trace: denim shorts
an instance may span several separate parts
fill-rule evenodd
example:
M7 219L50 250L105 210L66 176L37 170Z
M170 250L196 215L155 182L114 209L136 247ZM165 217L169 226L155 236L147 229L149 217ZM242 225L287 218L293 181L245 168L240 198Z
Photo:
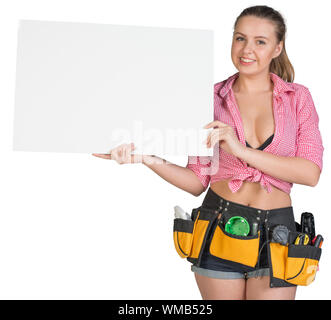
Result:
M256 277L269 276L270 272L268 251L268 247L266 244L267 237L266 233L267 231L265 223L260 223L260 232L259 255L258 262L255 268L247 267L226 261L222 261L209 253L209 247L211 240L211 236L207 241L202 253L200 265L192 264L191 271L211 278L228 279L246 279ZM268 212L268 228L273 225L280 224L286 225L291 230L295 230L296 226L295 225L294 215L292 206L266 210L253 207L247 206L224 199L209 188L201 206L209 209L226 211L230 213L234 212L236 215L255 218L262 222L266 221L266 213Z

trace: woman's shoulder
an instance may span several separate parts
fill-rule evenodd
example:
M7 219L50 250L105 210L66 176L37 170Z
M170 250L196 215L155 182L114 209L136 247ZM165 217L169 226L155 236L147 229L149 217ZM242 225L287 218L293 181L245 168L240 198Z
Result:
M223 80L214 84L214 92L217 93L226 85L227 79L226 79L224 80Z
M287 83L288 87L292 90L284 93L287 94L291 97L288 101L291 101L295 105L297 110L301 109L303 106L311 104L313 98L308 87L302 84L293 82L291 83Z
M290 98L285 101L287 101L295 107L296 112L298 112L304 108L304 109L309 108L314 104L312 96L310 91L307 86L303 85L303 84L292 82L286 82L287 90L284 90L284 94L288 96Z
M293 82L287 82L287 84L294 92L299 94L304 93L309 93L309 91L308 87L302 84L297 83Z
M300 105L304 105L310 98L311 100L311 95L309 89L304 85L300 83L292 82L288 82L284 80L279 76L273 73L271 73L271 77L274 83L274 94L277 96L282 96L283 98L287 98L287 99L283 101L286 101L291 104L294 104L297 109Z
M220 95L220 96L224 96L230 88L234 80L238 75L238 73L236 73L221 81L214 84L214 93Z

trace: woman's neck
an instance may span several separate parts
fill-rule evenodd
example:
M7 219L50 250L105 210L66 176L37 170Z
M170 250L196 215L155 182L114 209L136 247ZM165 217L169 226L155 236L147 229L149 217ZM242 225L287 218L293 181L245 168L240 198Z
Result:
M253 94L265 92L269 92L273 90L273 83L270 77L269 73L264 74L252 75L248 75L240 74L240 72L238 77L233 85L233 90L235 93L248 94Z

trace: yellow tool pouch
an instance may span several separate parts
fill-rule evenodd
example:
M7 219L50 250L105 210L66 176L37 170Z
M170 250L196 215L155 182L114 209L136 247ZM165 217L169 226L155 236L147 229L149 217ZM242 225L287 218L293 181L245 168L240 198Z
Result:
M278 243L270 242L270 254L272 270L272 275L274 284L281 284L283 281L289 284L307 286L315 279L318 263L320 259L322 249L320 248L309 245L296 245L290 242L290 244L285 246Z
M176 250L180 257L187 258L190 262L194 263L199 262L208 235L212 225L214 221L217 217L217 211L200 207L192 210L191 219L187 220L185 219L175 218L173 228L173 235L174 243Z
M191 252L193 239L193 234L194 226L197 224L191 220L187 220L178 218L174 218L174 226L173 235L175 247L177 252L180 256L180 257L185 258L189 256Z
M213 237L211 241L209 250L210 254L221 259L230 261L242 264L246 266L255 267L258 259L260 235L260 230L256 235L252 236L239 236L231 234L225 231L223 224L219 222L214 230Z
M317 267L321 254L321 248L316 247L308 245L294 245L292 244L288 246L288 255L286 263L285 274L285 281L295 285L301 285L306 286L310 284L315 278Z
M269 246L270 250L270 254L272 270L272 276L276 282L282 282L278 280L285 280L285 271L286 263L288 252L288 246L285 246L278 243L271 242Z

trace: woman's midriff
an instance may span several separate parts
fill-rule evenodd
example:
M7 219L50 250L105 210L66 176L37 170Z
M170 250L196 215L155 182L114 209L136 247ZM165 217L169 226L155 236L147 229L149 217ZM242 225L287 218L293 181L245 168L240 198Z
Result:
M272 186L271 185L272 191L269 193L263 188L259 182L252 182L244 181L240 189L236 193L232 193L228 186L228 182L232 179L218 181L212 184L211 184L210 188L216 193L223 198L233 202L239 203L243 205L249 206L265 210L268 210L285 207L292 206L290 195L283 191Z

